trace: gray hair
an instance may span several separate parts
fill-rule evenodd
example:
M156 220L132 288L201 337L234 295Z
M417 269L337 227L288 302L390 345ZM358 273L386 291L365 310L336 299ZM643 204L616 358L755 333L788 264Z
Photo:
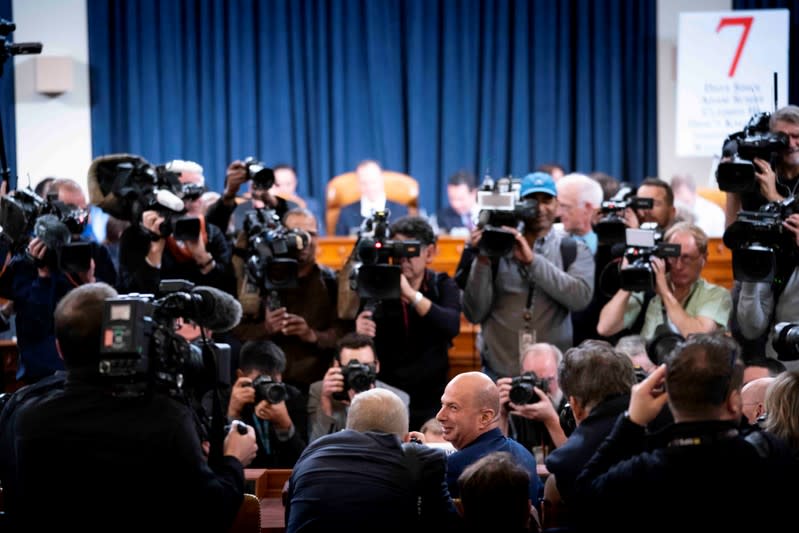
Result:
M578 191L578 201L581 206L586 203L590 205L594 208L599 208L603 200L603 191L601 185L595 180L586 175L579 173L571 173L559 179L556 186L559 191L563 187L576 186Z
M409 417L407 408L402 400L394 393L387 389L375 388L357 394L353 399L347 415L346 428L361 432L370 431L395 434L402 439L408 433L409 423Z

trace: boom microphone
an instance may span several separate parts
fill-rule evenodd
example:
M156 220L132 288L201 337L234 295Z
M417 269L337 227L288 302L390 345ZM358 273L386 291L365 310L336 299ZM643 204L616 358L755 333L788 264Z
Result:
M197 286L189 292L173 292L158 301L157 308L167 316L176 317L181 317L192 320L199 325L215 332L225 332L231 330L240 322L242 314L241 304L232 296L225 292L210 286Z

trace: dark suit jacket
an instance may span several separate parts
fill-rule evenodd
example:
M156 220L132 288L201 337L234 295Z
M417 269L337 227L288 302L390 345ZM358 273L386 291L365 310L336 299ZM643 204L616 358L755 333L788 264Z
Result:
M436 221L439 228L443 231L449 232L454 228L461 227L465 227L461 216L450 206L445 206L438 210L436 214Z
M402 532L415 531L450 531L455 515L445 481L446 457L443 451L420 445L410 445L419 473L418 480L415 484L398 436L392 434L344 430L320 438L310 444L295 465L289 483L285 515L287 532L344 531L351 533L378 531ZM420 511L417 516L417 496L421 497Z
M361 215L361 205L359 201L347 205L341 208L335 230L336 235L346 236L354 233L351 228L359 228L364 219ZM387 199L386 206L390 212L389 222L392 222L404 216L408 216L408 210L407 206L388 200Z

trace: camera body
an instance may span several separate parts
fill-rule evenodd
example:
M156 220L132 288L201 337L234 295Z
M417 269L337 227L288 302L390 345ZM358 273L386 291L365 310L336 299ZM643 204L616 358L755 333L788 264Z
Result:
M794 196L779 202L772 202L764 205L757 211L740 211L735 221L724 231L723 243L732 250L734 279L739 281L762 282L773 282L778 273L778 257L789 259L795 257L797 250L793 234L783 228L783 221L792 214L799 212L799 204Z
M264 400L270 404L277 404L283 402L287 397L287 389L284 383L275 381L272 376L266 375L260 375L252 382L251 386L255 389L255 405Z
M252 186L254 189L267 190L273 186L275 182L275 177L273 169L269 168L265 164L251 156L246 158L243 163L244 163L248 178L247 179L252 181Z
M480 254L489 257L501 257L507 255L512 251L515 241L515 234L502 227L518 228L524 221L536 218L538 214L538 203L534 198L519 199L520 181L509 177L503 177L495 181L487 175L477 193L478 215L477 226L483 230L479 245Z
M370 389L375 382L377 377L376 370L373 365L361 363L357 360L350 360L347 365L342 366L341 370L344 380L344 388L342 392L334 394L334 398L340 401L349 399L348 392L351 388L356 394Z
M775 325L772 340L772 345L780 361L793 361L799 359L799 324L786 322L781 322Z
M775 133L770 131L770 113L762 112L752 116L742 131L732 133L725 139L722 150L723 155L733 159L718 164L716 172L716 177L719 188L723 191L740 193L753 192L758 190L753 159L758 158L768 161L773 165L773 159L785 150L790 145L787 136L782 133Z
M535 372L526 372L519 376L512 378L511 387L509 394L509 398L512 403L519 405L530 404L535 403L541 400L540 396L535 392L534 387L537 387L545 392L549 389L550 379L546 378L539 378Z
M670 244L662 243L663 233L656 223L643 223L640 229L626 228L626 249L624 254L629 266L620 269L620 288L629 291L646 291L654 289L654 273L651 263L651 257L679 257L681 252L681 246L677 244Z
M610 245L625 242L627 225L624 219L624 212L628 207L635 210L644 209L652 209L654 200L650 198L642 198L635 196L635 190L627 186L622 188L610 199L601 203L600 210L600 218L594 228L598 238L598 245Z
M298 229L287 229L281 223L280 218L273 209L261 208L246 212L243 228L248 238L248 250L247 271L250 281L262 290L267 291L288 288L296 288L298 279L298 259L300 252L310 245L311 236L305 231Z

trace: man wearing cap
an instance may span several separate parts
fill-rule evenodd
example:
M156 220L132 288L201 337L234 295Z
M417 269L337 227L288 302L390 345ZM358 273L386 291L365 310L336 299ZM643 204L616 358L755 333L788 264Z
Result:
M586 245L553 228L558 206L556 186L551 174L536 172L526 176L521 183L519 194L521 200L534 199L537 203L536 216L519 221L517 227L502 227L515 235L513 251L504 257L490 258L479 253L472 263L463 295L463 307L466 318L472 322L481 325L483 371L493 378L515 376L520 374L520 355L526 346L538 342L549 342L564 351L572 346L572 326L569 313L584 308L590 302L593 290L594 264L593 256ZM471 233L470 247L477 247L484 230L480 227Z

